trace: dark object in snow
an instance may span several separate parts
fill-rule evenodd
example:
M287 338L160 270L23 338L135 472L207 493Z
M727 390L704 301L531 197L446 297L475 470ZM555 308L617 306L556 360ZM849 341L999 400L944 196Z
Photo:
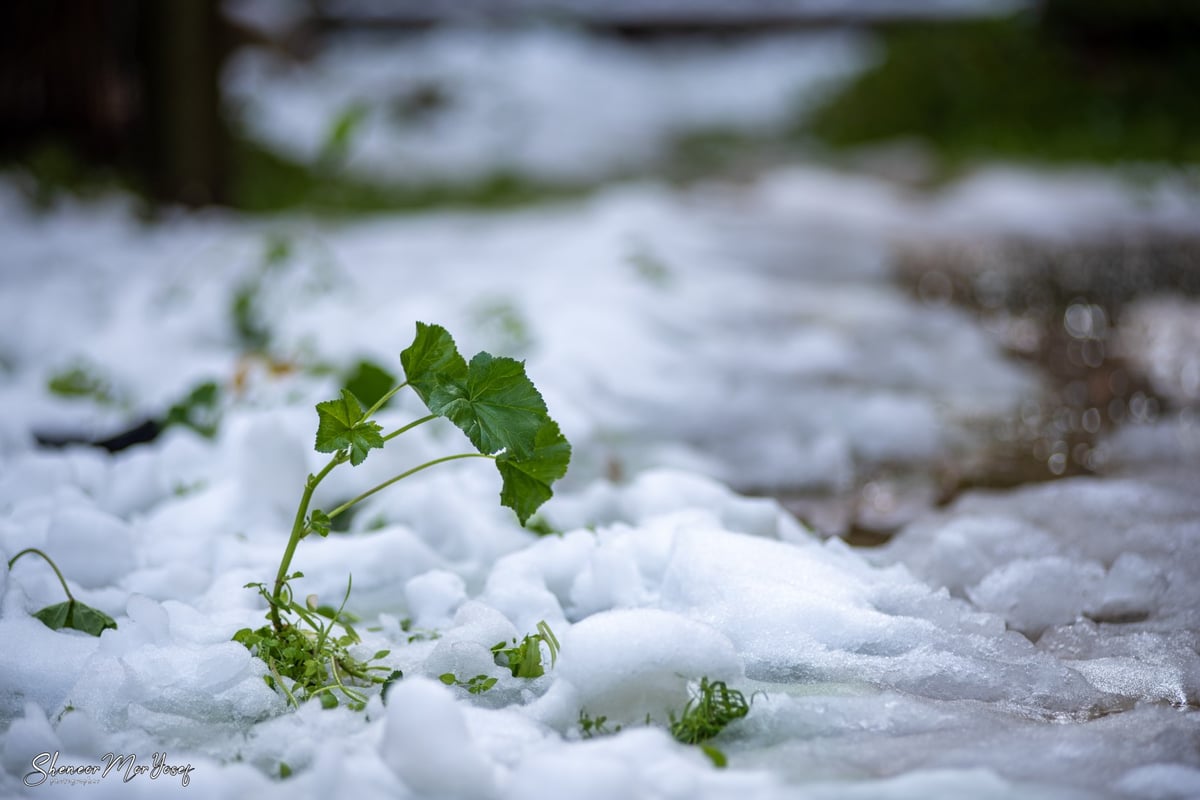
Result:
M117 452L138 444L154 441L165 427L158 421L153 419L147 419L128 429L103 439L97 439L81 434L35 432L34 436L39 446L49 448L61 448L73 445L84 445L102 448L108 452Z

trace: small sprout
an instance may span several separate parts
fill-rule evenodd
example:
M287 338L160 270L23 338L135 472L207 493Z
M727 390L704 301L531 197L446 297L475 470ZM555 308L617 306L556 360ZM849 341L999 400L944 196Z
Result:
M409 644L420 641L432 641L440 638L440 634L437 630L417 628L413 626L413 621L409 618L403 618L399 623L402 631L408 634L407 641Z
M449 686L456 686L464 689L473 695L483 694L495 686L499 679L483 674L477 675L466 681L462 681L453 673L444 673L438 677L441 682Z
M539 632L528 635L518 644L516 639L512 639L512 646L508 646L502 641L491 647L497 665L509 668L513 677L530 679L541 677L545 671L542 664L541 643L545 643L549 652L552 668L556 662L557 654L560 648L559 642L545 621L540 621L537 627Z
M163 420L163 428L178 425L190 428L206 438L214 438L217 432L220 414L220 388L216 382L208 381L197 386L185 397L170 407Z
M722 769L728 766L728 759L722 751L714 746L707 744L698 745L701 750L710 760L717 769Z
M607 717L602 715L592 718L585 710L581 709L579 716L579 725L582 738L589 739L598 736L605 736L614 734L620 732L623 727L619 724L610 730L607 726Z
M279 777L282 779L286 779L292 776L293 772L292 768L285 762L280 762L279 767Z
M48 390L55 395L68 398L90 398L102 405L118 405L120 400L109 381L97 373L95 367L81 363L56 373L49 378L47 385Z
M741 691L728 688L724 681L709 682L704 676L699 685L698 693L692 696L679 719L671 715L670 732L675 739L685 744L699 744L716 736L732 721L747 716L749 705Z

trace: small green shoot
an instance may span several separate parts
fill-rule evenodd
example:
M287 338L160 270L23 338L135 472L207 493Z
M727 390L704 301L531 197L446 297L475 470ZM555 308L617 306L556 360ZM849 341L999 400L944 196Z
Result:
M578 722L582 738L588 739L600 736L612 735L621 732L622 726L618 724L610 730L607 725L607 717L602 715L593 718L584 709L580 709Z
M358 134L370 113L370 108L363 102L354 102L342 110L332 121L327 131L318 156L318 164L325 168L331 168L345 161Z
M185 397L170 407L163 421L163 428L178 425L190 428L206 438L212 438L216 435L219 421L220 387L214 381L208 381L198 385Z
M671 715L670 730L673 737L681 743L694 745L703 743L719 734L728 724L747 715L749 710L749 704L741 691L728 688L724 681L710 681L702 676L697 693L690 698L680 718Z
M387 683L395 678L380 675L388 669L353 659L346 649L359 640L342 608L333 612L312 602L301 605L294 601L290 582L302 575L288 572L299 542L312 533L327 537L336 519L362 501L393 484L429 467L463 458L492 459L501 477L500 503L514 510L522 526L552 494L551 484L565 474L572 450L520 362L482 352L466 362L447 331L440 326L417 323L415 341L399 355L407 379L375 398L366 411L350 388L343 389L337 399L317 403L318 424L314 449L332 456L323 469L307 478L273 586L251 582L267 603L269 625L255 630L244 628L233 637L267 662L270 685L285 694L293 705L315 696L324 704L337 704L339 694L358 709L365 704L365 695L354 686ZM357 466L392 439L442 416L462 429L475 451L443 456L412 467L332 509L309 509L314 491L329 473L346 462ZM520 677L536 677L544 674L539 643L546 642L553 665L560 645L547 625L541 621L537 633L506 650L502 642L493 649L498 660ZM404 387L411 387L431 413L387 433L371 417Z
M714 746L707 744L700 744L699 747L706 757L708 757L713 764L715 768L722 769L728 766L728 759L724 752Z
M101 405L120 405L122 400L110 381L104 377L91 365L80 363L55 373L48 378L47 389L53 394L67 398L89 398Z
M350 656L349 648L362 640L352 626L353 618L344 613L344 606L350 595L351 585L349 581L340 608L319 605L315 595L308 597L303 607L291 599L290 588L287 594L288 610L296 622L277 631L270 624L257 629L243 628L232 637L266 663L270 674L264 677L268 686L283 693L294 706L316 697L326 709L339 704L339 693L353 710L365 708L367 697L358 687L388 683L398 677L390 668L369 663L386 657L390 651L380 650L365 662ZM246 584L269 598L267 587L260 583ZM289 579L303 576L296 572Z
M514 638L510 647L503 641L491 647L497 665L509 668L513 677L531 679L543 676L545 671L542 661L541 644L545 643L549 652L552 668L556 662L557 654L560 648L559 642L545 621L540 621L537 626L537 633L525 636L519 644Z
M409 644L420 641L431 641L439 639L441 635L437 630L420 628L415 627L411 618L404 618L399 621L400 629L408 635L406 640Z
M70 591L63 575L52 559L42 551L36 548L27 548L19 552L8 561L8 569L11 570L18 559L27 554L35 554L47 562L56 574L68 599L66 602L55 604L37 611L33 615L54 631L67 628L81 631L97 637L106 629L117 629L117 623L106 614L75 599Z
M438 677L441 682L449 686L455 686L465 689L472 695L479 695L485 693L496 685L498 679L484 674L479 674L466 681L462 681L453 673L444 673Z

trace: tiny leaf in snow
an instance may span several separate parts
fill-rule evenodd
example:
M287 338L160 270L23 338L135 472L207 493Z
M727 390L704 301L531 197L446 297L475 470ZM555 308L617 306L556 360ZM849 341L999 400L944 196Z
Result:
M53 630L68 628L78 630L99 637L106 628L117 629L117 623L105 613L76 600L71 599L67 601L49 606L38 611L33 615Z

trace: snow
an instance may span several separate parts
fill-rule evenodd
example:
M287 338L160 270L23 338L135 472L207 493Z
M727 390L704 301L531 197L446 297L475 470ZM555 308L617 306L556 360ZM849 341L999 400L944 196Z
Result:
M103 753L165 754L191 776L101 780L98 796L421 797L765 798L802 797L1191 797L1200 781L1200 508L1194 410L1104 436L1106 474L998 491L969 491L934 509L938 476L986 446L990 429L1043 391L1036 372L1005 357L968 313L916 301L888 281L888 255L895 243L948 232L1054 235L1128 225L1184 230L1196 201L1173 179L1134 190L1113 174L978 173L927 194L817 168L797 168L748 184L676 192L654 185L625 185L576 203L499 215L443 214L330 223L186 215L143 226L119 206L66 204L39 218L4 192L0 354L0 555L36 545L52 553L79 599L114 616L120 627L99 637L48 629L30 613L63 597L54 573L31 556L0 576L0 796L16 795L37 754L59 752L59 764L95 764ZM229 637L263 622L264 604L245 584L273 576L305 477L324 463L312 449L316 402L333 396L345 371L366 356L395 371L416 319L445 324L468 354L482 348L521 356L574 447L573 468L541 515L551 534L526 532L497 501L498 481L488 463L459 460L419 474L363 503L346 530L299 544L295 594L340 603L351 575L361 658L388 649L382 663L406 675L362 710L288 707L264 682L265 666ZM837 494L869 482L886 494L885 469L929 490L892 542L869 552L820 537L759 491ZM224 386L219 433L211 440L174 427L153 442L110 456L85 447L37 448L34 431L103 435L163 410L205 379ZM703 676L743 690L752 708L715 741L731 762L724 771L664 730ZM463 447L457 430L430 423L322 483L315 502L327 507L415 464ZM1188 307L1156 334L1129 341L1168 386L1186 387ZM563 647L541 678L519 679L494 661L492 646L531 634L545 620ZM229 317L233 295L252 279L281 371L243 354ZM46 380L78 362L107 377L119 402L54 397ZM498 679L480 696L438 681L443 673ZM387 427L422 414L410 396L380 414ZM290 261L264 265L264 239L290 237ZM612 735L583 738L579 714L607 717ZM1038 213L1000 214L1015 195ZM54 797L79 791L64 784L27 790Z
M349 109L360 105L367 113L350 143L345 168L358 175L380 174L410 182L478 179L503 171L555 182L591 181L647 168L667 153L673 138L695 131L728 130L749 134L781 130L791 118L862 67L871 54L864 38L846 33L778 35L750 42L678 42L640 48L557 27L505 30L450 28L407 40L353 36L338 38L310 64L294 65L266 52L244 52L227 68L226 88L254 136L304 162L317 161L336 119ZM406 109L423 96L428 107Z

